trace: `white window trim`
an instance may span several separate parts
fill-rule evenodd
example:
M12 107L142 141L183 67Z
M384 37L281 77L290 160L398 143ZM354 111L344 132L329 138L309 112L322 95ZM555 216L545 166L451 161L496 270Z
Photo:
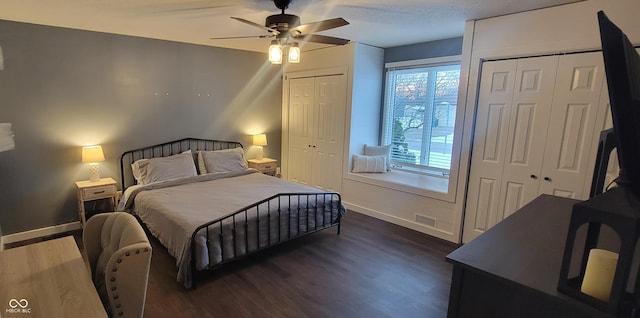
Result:
M457 64L461 64L462 55L455 55L451 56L432 58L411 60L394 62L385 63L385 74L390 71L406 68L408 69L416 67L433 67ZM397 167L396 169L404 171L407 173L422 174L430 176L449 178L452 176L453 162L451 168L445 171L439 171L439 169L434 167L422 168L417 167L413 168L409 167L405 168L401 167ZM386 97L387 82L385 79L385 101ZM386 105L383 103L383 110L386 111ZM460 86L458 89L458 95L459 97ZM383 122L381 129L385 127ZM456 124L458 124L458 119L456 119ZM454 158L452 155L452 161Z
M461 118L463 107L459 107L457 112L455 133L458 137L454 140L454 144L452 156L452 163L449 176L445 178L416 172L406 171L389 171L395 175L390 180L386 174L377 175L358 173L348 173L345 178L352 180L394 189L423 196L450 202L455 202L457 189L459 161L460 157L458 153L462 127L465 121ZM426 64L436 66L456 63L460 63L462 68L462 55L456 55L442 57L402 61L385 63L385 74L389 69L418 66ZM461 72L461 81L459 89L459 104L460 102L460 92L464 90L466 96L466 88L462 84L462 69ZM425 181L420 184L416 184L414 174Z
M456 55L454 56L450 56L434 58L422 59L402 61L385 63L385 71L388 69L417 66L422 65L436 66L440 64L444 64L461 63L462 55Z

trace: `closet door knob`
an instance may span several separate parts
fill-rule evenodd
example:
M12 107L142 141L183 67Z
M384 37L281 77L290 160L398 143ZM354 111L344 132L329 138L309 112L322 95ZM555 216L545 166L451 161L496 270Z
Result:
M551 178L547 177L544 177L544 180L550 182L552 181Z
M535 180L536 179L537 179L539 178L535 175L534 174L530 175L531 178Z

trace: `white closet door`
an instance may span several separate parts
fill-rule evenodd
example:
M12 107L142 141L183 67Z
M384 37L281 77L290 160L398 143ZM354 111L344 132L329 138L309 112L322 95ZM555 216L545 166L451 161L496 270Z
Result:
M288 180L312 186L328 191L341 191L344 138L345 134L346 98L346 82L345 75L326 76L303 78L294 78L290 80L289 107L289 141Z
M502 220L538 196L538 189L545 148L545 141L549 130L548 124L551 108L558 60L557 56L520 59L518 63L507 142L504 169L500 196L498 221Z
M312 181L313 161L313 151L311 146L313 142L314 112L314 93L315 91L314 78L290 79L289 114L289 159L288 176L289 180L303 184L311 185Z
M478 103L470 173L463 236L463 241L468 242L494 225L498 222L498 214L500 187L502 177L506 145L517 64L517 60L483 62Z
M315 77L314 124L312 148L313 154L313 165L312 174L313 186L328 191L340 191L342 183L342 173L343 153L345 128L346 98L346 92L345 75Z
M483 63L479 94L468 191L466 205L463 235L463 242L468 242L508 216L537 196L552 99L558 58L551 56L544 57L487 62Z
M513 69L513 60L484 63L480 91L478 109L463 233L463 242L467 242L508 216L541 194L546 194L583 199L588 198L600 131L610 126L610 114L601 54L596 52L570 55L518 59L516 68L510 109L500 110L509 116L507 129L503 127L505 121L490 123L488 114L492 106L490 84L496 75L484 74L485 65L489 70L498 68ZM492 131L507 131L503 157L489 165L485 159L488 141ZM610 174L616 174L615 153L610 164Z
M597 150L597 138L594 140L594 131L597 126L596 121L599 113L601 96L604 80L604 67L601 52L588 53L560 56L551 115L549 122L549 134L547 138L540 187L540 193L579 199L588 199L589 191L584 192L585 184L590 184L593 173L593 158Z

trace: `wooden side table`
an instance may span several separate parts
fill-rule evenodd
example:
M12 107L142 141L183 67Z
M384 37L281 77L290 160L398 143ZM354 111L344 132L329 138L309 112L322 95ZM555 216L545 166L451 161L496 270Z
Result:
M86 181L79 181L75 182L77 190L78 206L79 218L83 229L86 223L85 208L85 202L101 199L110 199L111 205L115 211L117 199L116 198L117 194L116 181L111 178L103 178L96 182Z
M249 168L253 168L259 171L264 174L275 176L277 167L277 160L269 158L264 158L262 159L251 159L247 160Z

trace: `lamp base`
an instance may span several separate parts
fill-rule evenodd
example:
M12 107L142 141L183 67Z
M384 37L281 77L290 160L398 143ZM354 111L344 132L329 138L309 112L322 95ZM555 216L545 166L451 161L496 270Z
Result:
M256 160L257 159L259 160L263 159L263 147L261 146L257 146Z
M100 176L98 164L90 164L89 167L89 177L91 182L96 182L100 180Z

